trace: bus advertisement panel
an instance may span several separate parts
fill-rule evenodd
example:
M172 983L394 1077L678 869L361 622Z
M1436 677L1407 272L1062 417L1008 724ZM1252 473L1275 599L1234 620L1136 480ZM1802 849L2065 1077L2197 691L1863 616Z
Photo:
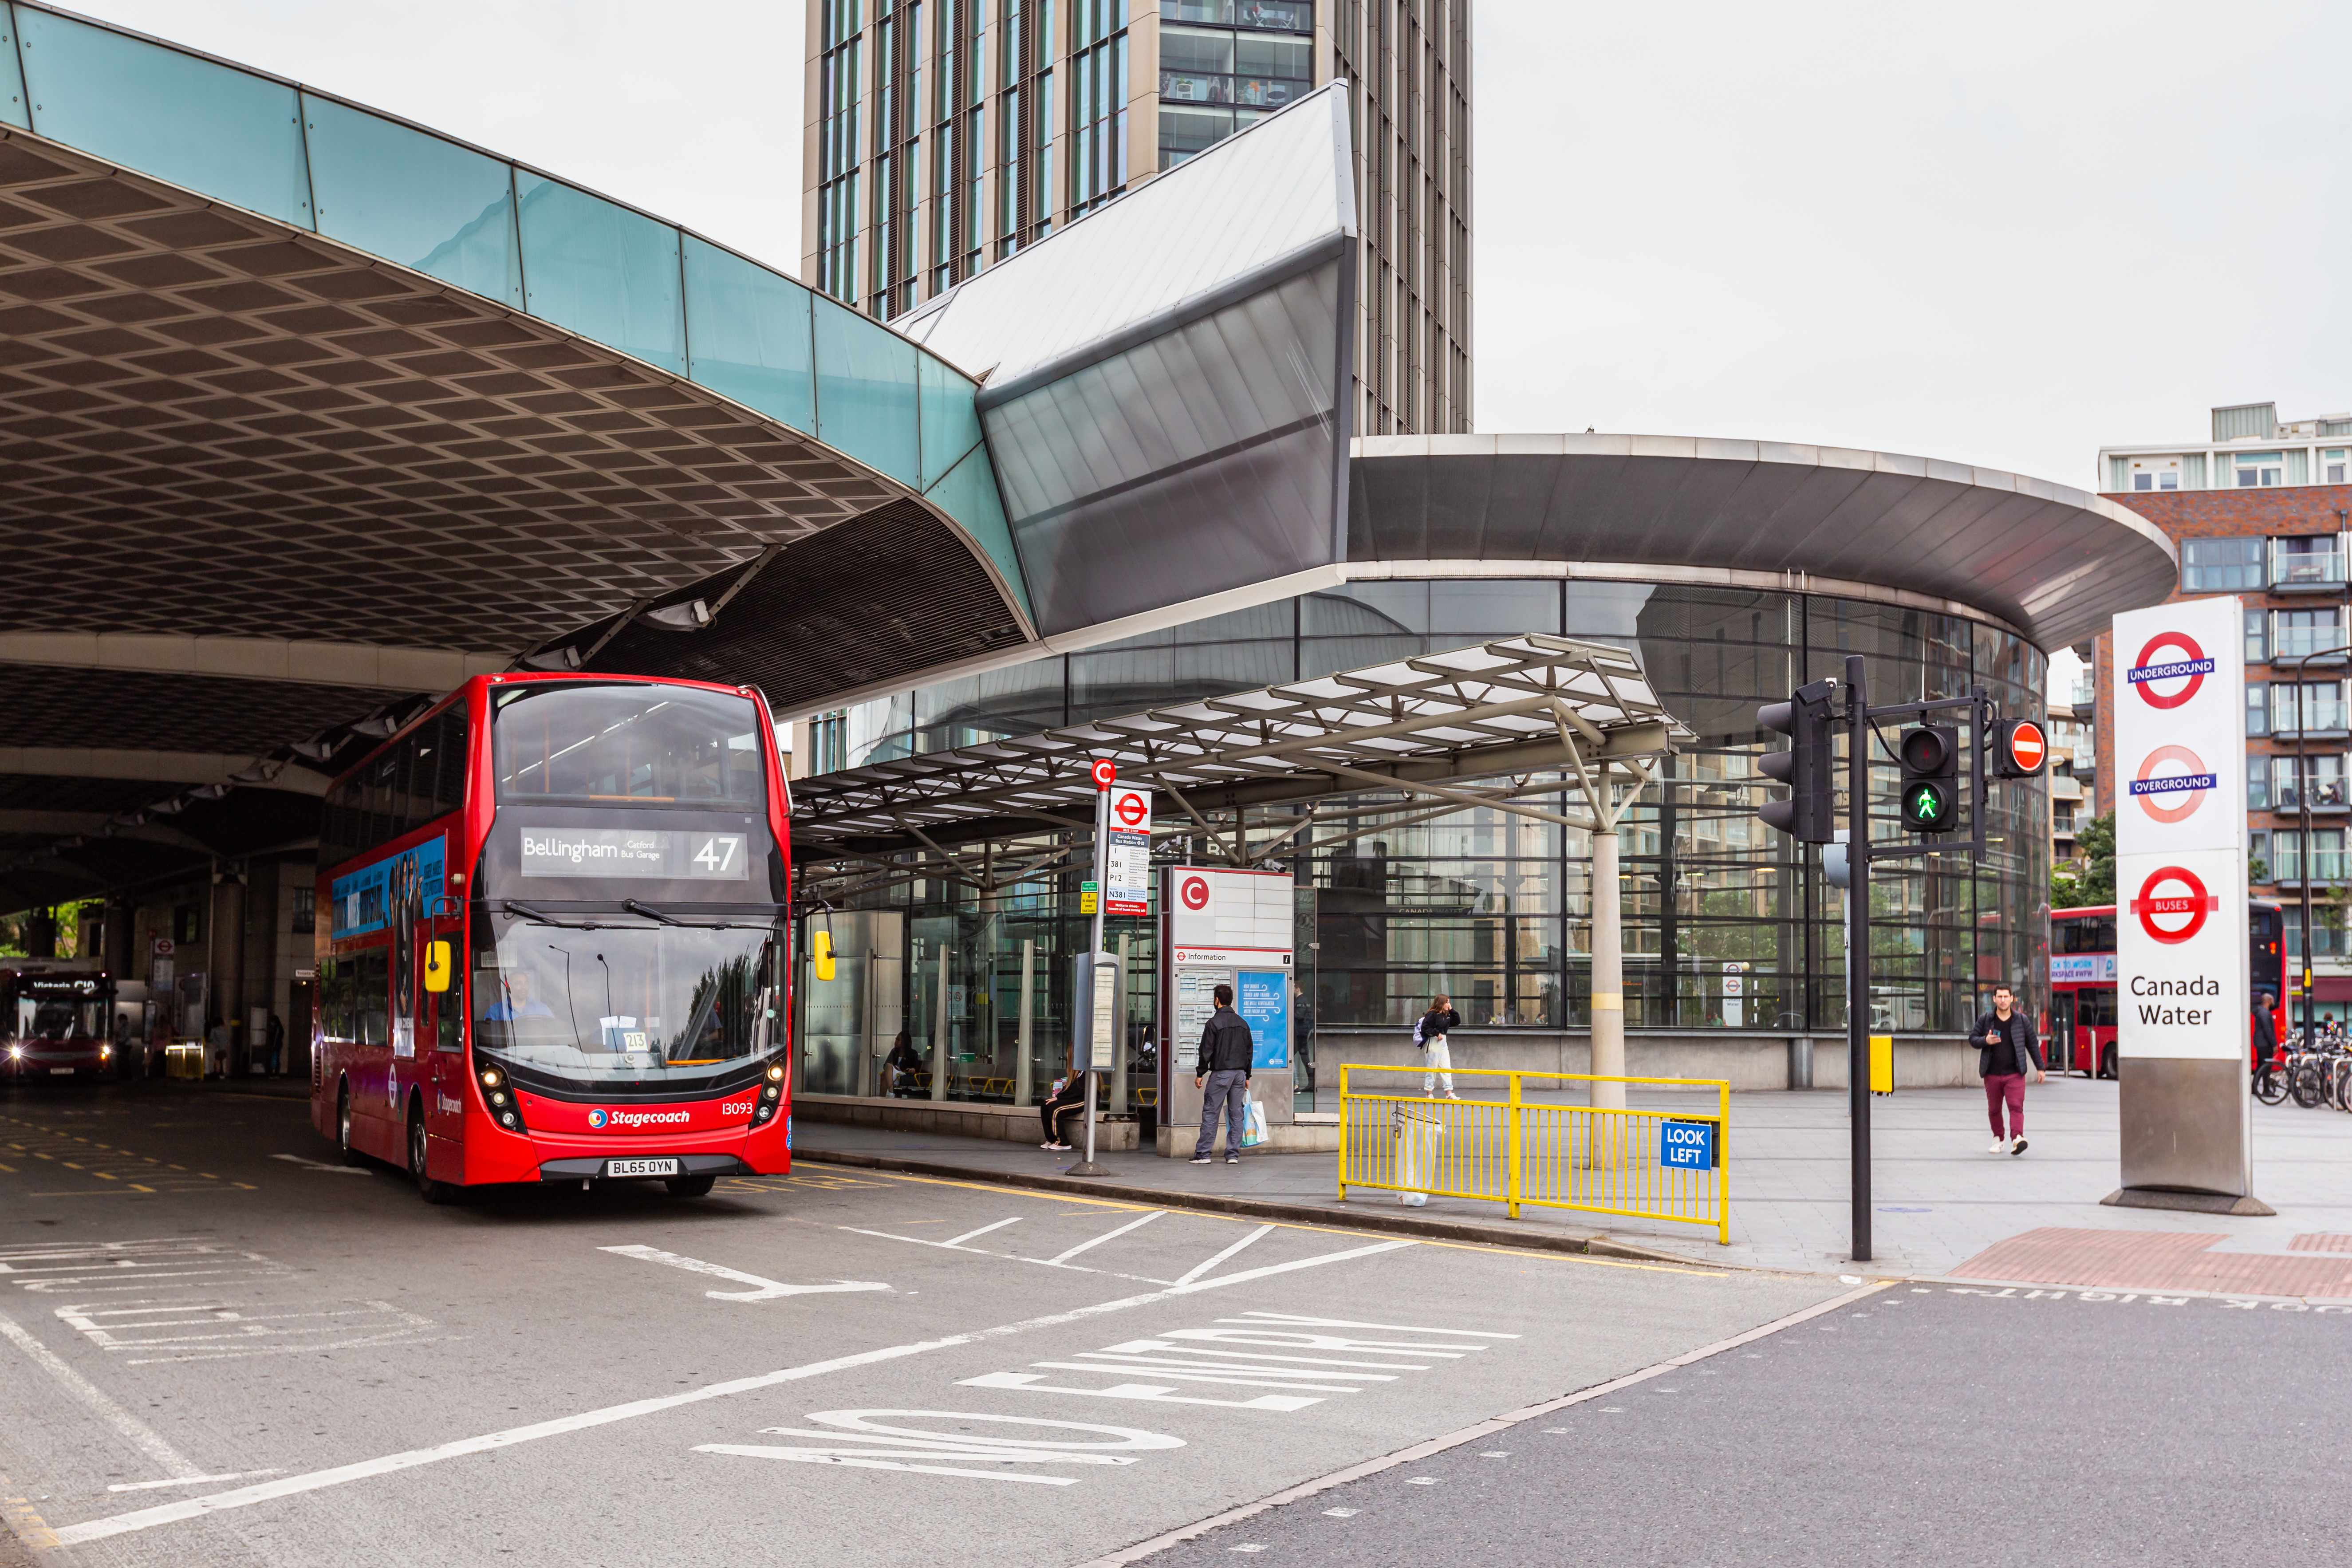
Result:
M771 717L756 690L686 682L519 674L477 678L390 741L330 789L322 823L319 1012L313 1033L313 1122L347 1152L406 1165L429 1201L444 1201L463 1186L491 1183L659 1179L682 1196L708 1193L719 1175L789 1170L788 800Z

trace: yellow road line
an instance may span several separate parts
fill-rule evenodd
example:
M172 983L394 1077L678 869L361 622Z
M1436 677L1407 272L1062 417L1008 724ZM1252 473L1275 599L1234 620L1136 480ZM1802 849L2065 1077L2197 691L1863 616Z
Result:
M54 1550L58 1544L55 1531L26 1499L13 1494L13 1484L5 1475L0 1475L0 1514L4 1514L8 1526L29 1551L38 1553Z

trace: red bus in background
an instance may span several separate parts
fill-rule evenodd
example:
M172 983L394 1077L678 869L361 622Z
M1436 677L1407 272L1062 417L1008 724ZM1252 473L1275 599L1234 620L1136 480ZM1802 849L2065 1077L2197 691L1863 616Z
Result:
M324 803L317 891L319 1004L313 1028L313 1122L345 1152L405 1166L431 1203L478 1184L661 1178L680 1196L702 1195L725 1173L782 1173L789 1169L791 1068L787 1026L789 802L770 712L754 689L617 677L513 674L473 678L332 784Z
M2116 1072L2118 1013L2116 906L2097 906L2053 910L2051 916L2050 984L2046 1055L2052 1070L2082 1072L2086 1076L2114 1078ZM2266 993L2274 997L2273 1026L2278 1038L2285 1037L2287 990L2281 906L2270 900L2250 900L2251 993L2257 997ZM2252 1059L2250 1022L2247 1055Z
M38 1079L113 1076L116 1070L111 1034L115 983L101 968L86 961L72 959L0 958L0 1076L17 1082Z

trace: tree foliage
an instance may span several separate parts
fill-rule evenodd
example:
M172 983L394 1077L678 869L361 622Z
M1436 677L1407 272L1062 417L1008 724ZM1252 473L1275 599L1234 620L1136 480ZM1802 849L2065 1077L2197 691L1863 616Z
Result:
M2080 826L2074 840L2083 858L2074 865L2053 868L2052 882L2052 905L2053 909L2114 904L2116 898L2115 814L2111 811Z

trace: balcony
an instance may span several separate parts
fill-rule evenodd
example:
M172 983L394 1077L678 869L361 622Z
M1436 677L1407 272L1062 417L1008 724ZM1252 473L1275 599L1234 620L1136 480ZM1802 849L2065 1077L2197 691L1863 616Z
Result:
M2274 539L2269 542L2269 591L2278 594L2343 593L2346 585L2345 561L2335 535L2313 538Z
M2273 662L2293 660L2314 668L2339 667L2347 663L2346 636L2342 627L2332 625L2313 626L2282 626L2274 627L2270 659Z

